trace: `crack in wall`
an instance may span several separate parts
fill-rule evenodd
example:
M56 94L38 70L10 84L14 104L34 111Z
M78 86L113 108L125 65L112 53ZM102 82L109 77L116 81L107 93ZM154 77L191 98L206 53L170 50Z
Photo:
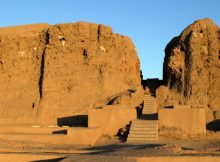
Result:
M100 36L101 30L100 32L101 28L101 25L98 25L97 36L97 40L99 44L100 42Z
M45 47L42 54L41 58L40 71L40 75L38 84L39 86L39 91L40 99L44 98L43 97L43 86L44 74L45 62L46 52L47 46L49 42L49 36L48 29L45 34Z

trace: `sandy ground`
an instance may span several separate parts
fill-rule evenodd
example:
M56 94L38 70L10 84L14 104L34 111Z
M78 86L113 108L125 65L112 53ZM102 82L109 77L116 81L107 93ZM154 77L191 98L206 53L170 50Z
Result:
M176 140L162 139L155 143L141 144L142 143L137 144L127 143L123 142L116 137L103 136L105 137L100 138L95 146L86 146L56 145L49 145L33 143L12 142L0 140L0 162L9 161L53 161L51 162L60 161L66 162L73 161L95 161L93 162L102 161L131 161L126 158L131 157L161 156L207 156L211 155L220 156L220 140Z

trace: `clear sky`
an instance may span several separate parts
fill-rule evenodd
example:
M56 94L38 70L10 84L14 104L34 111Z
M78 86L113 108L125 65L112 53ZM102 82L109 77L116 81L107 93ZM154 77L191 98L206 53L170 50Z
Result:
M220 25L220 0L0 0L0 26L11 26L25 24L39 23L46 22L50 24L64 23L69 22L85 21L104 24L112 27L114 32L129 36L131 37L137 49L141 64L141 68L143 72L144 78L153 78L157 77L162 78L162 67L164 55L164 49L167 43L175 36L179 35L183 29L195 20L208 17L212 18L216 24Z

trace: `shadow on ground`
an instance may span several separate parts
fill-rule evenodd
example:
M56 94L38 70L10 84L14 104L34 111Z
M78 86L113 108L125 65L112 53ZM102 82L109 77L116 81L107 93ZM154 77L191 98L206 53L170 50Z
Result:
M157 147L164 146L161 144L123 144L125 145L119 144L111 144L113 145L98 146L85 148L82 150L88 150L93 151L93 150L96 152L86 153L88 155L96 155L107 154L112 153L117 151L130 150L130 149L134 150L151 149ZM95 151L96 150L98 151Z
M64 159L68 157L62 157L60 158L50 159L42 160L30 161L33 162L59 162Z

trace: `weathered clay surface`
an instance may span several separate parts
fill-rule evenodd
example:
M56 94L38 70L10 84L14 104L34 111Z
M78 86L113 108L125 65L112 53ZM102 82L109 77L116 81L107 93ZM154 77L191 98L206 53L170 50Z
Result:
M135 48L131 40L127 37L112 33L112 28L101 25L81 22L73 24L62 24L51 26L46 24L8 28L0 28L0 71L1 75L0 84L1 94L0 103L0 123L3 124L22 124L38 122L44 124L56 124L58 118L68 117L80 114L86 114L89 108L94 104L98 102L103 102L109 97L134 87L140 86L140 65Z
M170 41L165 50L166 55L164 61L164 76L165 86L169 88L167 89L164 87L160 88L160 94L163 98L161 104L179 104L200 105L204 105L208 108L207 112L212 112L220 110L220 67L220 28L216 25L209 19L203 19L195 22L189 26L182 32L180 36L174 38ZM162 93L162 91L165 92L167 91L167 93ZM210 113L209 116L213 116Z
M45 37L45 33L44 29L46 29L50 26L46 24L41 24L37 25L31 25L20 27L0 28L0 76L1 74L0 83L0 123L17 123L30 122L36 114L36 108L39 102L40 97L39 94L39 88L40 68L42 53L44 53L46 46Z

